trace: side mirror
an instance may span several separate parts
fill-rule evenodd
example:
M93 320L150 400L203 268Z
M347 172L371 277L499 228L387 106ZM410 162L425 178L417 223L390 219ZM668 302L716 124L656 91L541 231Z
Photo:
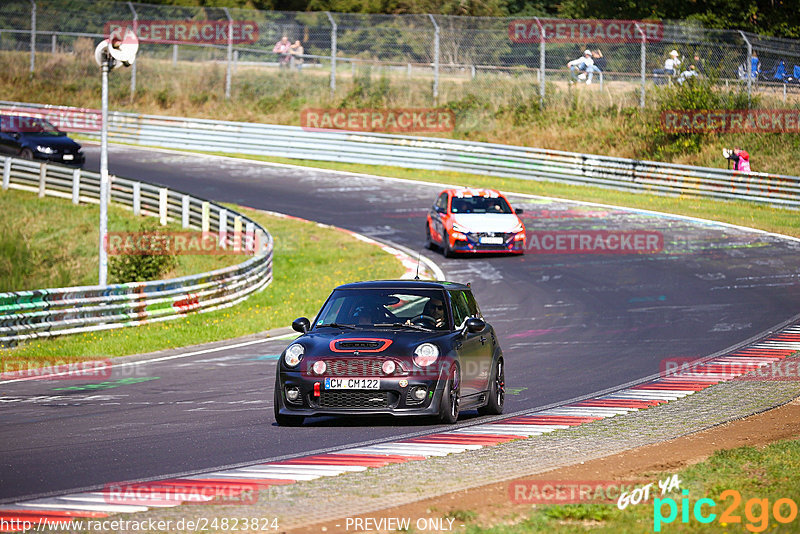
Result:
M523 209L521 208L515 208L515 214L519 215L523 214Z
M486 324L484 320L477 318L469 318L466 322L466 328L469 333L477 333L481 332L486 329Z
M435 211L438 213L445 213L445 209L441 207L435 206L434 207Z
M310 320L304 317L296 318L292 323L292 329L303 334L307 333L310 329Z

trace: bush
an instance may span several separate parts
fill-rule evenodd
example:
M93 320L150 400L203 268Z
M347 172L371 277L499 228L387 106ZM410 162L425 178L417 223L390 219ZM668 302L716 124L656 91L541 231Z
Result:
M111 257L109 263L109 273L113 282L117 283L140 282L158 279L177 266L177 260L174 255L158 253L160 254L127 254ZM145 223L140 226L138 232L153 237L153 241L157 241L159 234L158 227L152 224Z

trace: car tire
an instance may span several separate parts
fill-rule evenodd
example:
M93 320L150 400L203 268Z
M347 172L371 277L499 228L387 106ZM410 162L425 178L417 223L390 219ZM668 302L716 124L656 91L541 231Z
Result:
M443 392L439 410L438 421L444 424L455 424L459 415L460 393L460 373L457 366L454 364L449 373Z
M296 427L301 426L305 418L302 416L279 414L280 404L279 382L276 380L274 391L274 414L276 422L279 426Z
M449 258L453 258L455 255L453 251L450 247L449 233L445 232L444 237L444 241L442 247L444 257Z
M431 234L430 230L430 226L427 222L426 225L426 248L430 250L434 250L438 247L433 243Z
M477 410L480 415L499 415L503 413L505 391L504 390L504 364L502 359L498 358L493 370L490 380L487 404Z
M19 156L22 159L29 160L33 160L33 153L30 149L26 148L25 148L20 151Z

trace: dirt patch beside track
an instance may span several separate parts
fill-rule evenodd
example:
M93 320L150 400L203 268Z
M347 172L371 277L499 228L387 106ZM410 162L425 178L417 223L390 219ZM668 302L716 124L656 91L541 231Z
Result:
M789 403L774 409L665 442L644 446L621 453L518 479L527 481L538 480L584 481L589 480L652 481L650 475L666 471L673 472L706 459L715 451L746 446L760 447L778 441L800 437L800 397ZM507 481L456 492L394 508L388 508L354 518L442 517L454 512L468 510L477 513L476 522L486 525L509 520L510 516L526 514L532 505L513 503L509 497L509 486L515 481ZM294 534L345 531L345 520L341 519L290 530ZM359 532L351 527L349 532Z

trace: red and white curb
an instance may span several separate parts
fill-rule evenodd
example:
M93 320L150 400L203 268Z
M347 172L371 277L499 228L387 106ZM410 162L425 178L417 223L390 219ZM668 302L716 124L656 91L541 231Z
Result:
M754 369L770 366L800 350L800 324L786 328L754 344L704 362L702 376L666 376L612 393L532 413L454 430L378 444L203 474L143 483L123 484L116 488L24 501L9 505L0 505L0 526L28 521L34 524L44 520L64 523L77 518L91 519L106 517L111 514L141 512L149 509L232 500L246 492L254 493L256 500L260 489L401 463L478 449L518 439L524 439L651 407L684 397L718 383L731 380Z

